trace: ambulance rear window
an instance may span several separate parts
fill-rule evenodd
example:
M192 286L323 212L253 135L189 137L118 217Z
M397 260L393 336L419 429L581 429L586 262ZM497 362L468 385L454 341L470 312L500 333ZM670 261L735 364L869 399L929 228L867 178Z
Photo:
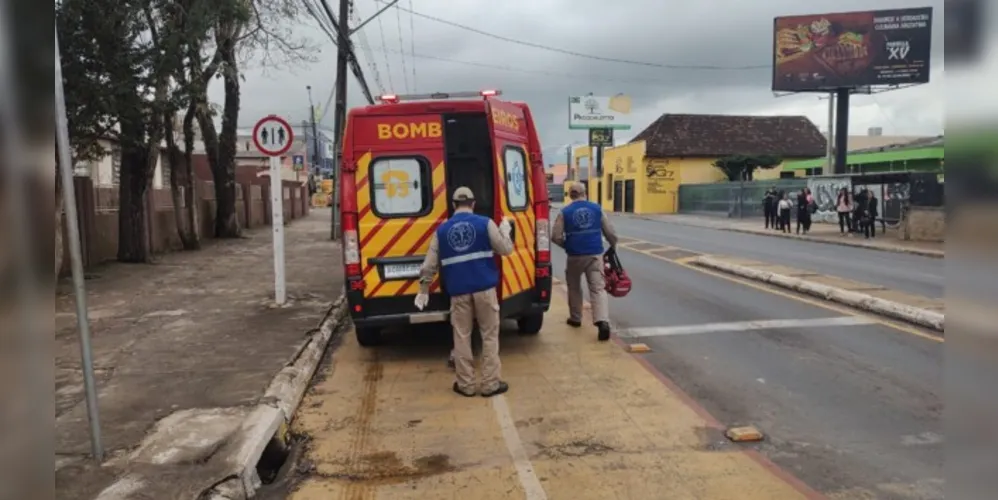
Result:
M430 175L429 163L423 157L392 157L390 158L378 158L372 163L370 173L373 204L373 210L376 216L384 218L397 217L406 217L422 215L431 208Z
M504 161L507 201L508 206L510 210L515 211L525 210L528 204L526 166L526 159L524 151L518 147L508 146L504 149Z

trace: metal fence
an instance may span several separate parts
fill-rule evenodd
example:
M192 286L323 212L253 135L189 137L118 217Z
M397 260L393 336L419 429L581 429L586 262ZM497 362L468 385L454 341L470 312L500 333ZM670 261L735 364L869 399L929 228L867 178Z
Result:
M808 186L807 179L780 179L778 180L733 182L681 185L679 189L679 212L686 214L704 214L734 218L763 217L763 199L767 190L773 188L790 193L795 193Z

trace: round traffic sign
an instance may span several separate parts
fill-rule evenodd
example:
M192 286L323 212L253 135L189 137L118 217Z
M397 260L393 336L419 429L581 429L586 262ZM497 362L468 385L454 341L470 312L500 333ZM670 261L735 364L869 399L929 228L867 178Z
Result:
M274 115L270 115L259 120L255 125L252 132L254 144L259 151L269 156L280 156L287 152L291 147L294 135L293 130L289 123L281 117Z

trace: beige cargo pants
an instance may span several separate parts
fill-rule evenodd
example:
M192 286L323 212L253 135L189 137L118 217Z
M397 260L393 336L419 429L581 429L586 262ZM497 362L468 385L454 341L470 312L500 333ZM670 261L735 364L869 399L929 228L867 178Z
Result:
M475 370L471 337L474 324L477 321L482 338L482 370L480 392L485 393L493 391L498 388L501 374L501 364L499 358L499 331L500 327L499 304L494 288L484 291L451 297L450 317L453 333L456 381L459 390L469 394L476 393Z
M584 275L587 282L589 292L592 316L593 322L608 321L608 304L603 273L603 262L601 254L593 256L568 256L566 260L566 269L565 274L568 293L569 316L572 321L581 321L583 305L582 279Z

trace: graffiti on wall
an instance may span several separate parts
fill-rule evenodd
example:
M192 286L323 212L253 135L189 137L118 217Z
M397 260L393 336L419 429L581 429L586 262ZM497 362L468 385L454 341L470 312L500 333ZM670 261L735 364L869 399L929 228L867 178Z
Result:
M838 177L830 176L823 176L819 177L809 177L806 184L811 191L818 209L812 216L813 222L837 223L836 203L839 191L843 188L851 188L850 178L847 176Z

